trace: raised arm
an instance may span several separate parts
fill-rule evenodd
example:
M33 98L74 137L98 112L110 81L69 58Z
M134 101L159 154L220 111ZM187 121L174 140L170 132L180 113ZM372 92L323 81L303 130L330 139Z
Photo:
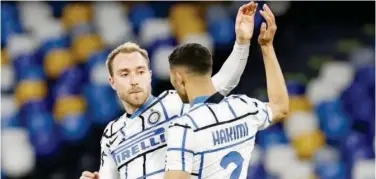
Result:
M254 15L257 7L256 3L251 2L244 5L239 8L235 23L236 41L233 50L228 58L223 65L218 73L212 77L213 83L217 91L226 96L237 86L240 80L241 76L244 71L248 58L249 53L250 41L253 35L254 27Z
M262 23L259 37L258 38L258 43L260 44L262 52L266 74L267 86L267 90L269 101L267 105L271 108L273 116L273 122L277 122L281 119L287 116L289 111L289 99L287 89L283 75L274 50L273 43L274 36L276 32L277 28L275 21L275 18L272 12L265 3L262 10L260 10L260 14L263 16L267 23Z

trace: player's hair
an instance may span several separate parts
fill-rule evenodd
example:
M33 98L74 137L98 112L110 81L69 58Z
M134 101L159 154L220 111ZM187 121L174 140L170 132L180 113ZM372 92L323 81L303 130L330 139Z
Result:
M171 67L178 66L182 66L186 67L192 72L202 75L204 75L212 72L212 56L207 48L197 43L189 43L178 47L170 54L169 58L169 62Z
M120 53L128 53L137 52L139 53L147 60L148 68L150 68L149 63L149 59L148 54L146 50L141 48L138 44L131 42L127 42L123 44L114 49L108 56L106 62L106 66L110 75L113 76L112 66L112 62L115 57Z

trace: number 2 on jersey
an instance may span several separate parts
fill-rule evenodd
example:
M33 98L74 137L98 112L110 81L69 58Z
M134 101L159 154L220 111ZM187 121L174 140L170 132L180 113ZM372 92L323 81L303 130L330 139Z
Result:
M244 160L240 153L238 152L232 151L223 157L220 163L220 166L225 169L227 168L230 163L234 163L236 166L236 167L233 171L230 177L230 179L238 179L241 173L242 168L242 164Z

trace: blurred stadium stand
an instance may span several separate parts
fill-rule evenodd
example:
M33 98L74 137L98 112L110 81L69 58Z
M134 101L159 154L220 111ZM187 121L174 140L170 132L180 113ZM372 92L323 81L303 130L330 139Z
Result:
M104 62L111 49L128 40L137 42L149 52L153 71L153 94L158 94L165 89L172 88L168 80L168 56L176 45L189 42L199 42L213 51L216 73L231 51L234 41L234 21L237 9L243 2L202 2L198 3L166 2L95 2L91 3L67 2L7 2L1 1L1 80L2 178L43 179L55 179L78 178L83 170L97 170L99 166L100 137L106 124L124 112L116 95L107 82L107 73ZM278 31L275 42L278 57L286 78L291 99L291 114L286 120L258 133L248 174L248 179L306 179L310 178L333 179L365 179L374 178L375 172L375 18L375 2L268 2L277 16ZM253 38L248 65L240 83L233 93L244 93L259 99L267 100L265 74L259 47ZM255 38L262 20L257 14Z

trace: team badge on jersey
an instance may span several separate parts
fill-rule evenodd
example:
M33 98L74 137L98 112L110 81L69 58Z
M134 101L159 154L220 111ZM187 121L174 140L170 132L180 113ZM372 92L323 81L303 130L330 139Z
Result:
M161 114L157 111L152 112L149 116L148 119L149 124L153 125L157 123L160 119L161 118Z

